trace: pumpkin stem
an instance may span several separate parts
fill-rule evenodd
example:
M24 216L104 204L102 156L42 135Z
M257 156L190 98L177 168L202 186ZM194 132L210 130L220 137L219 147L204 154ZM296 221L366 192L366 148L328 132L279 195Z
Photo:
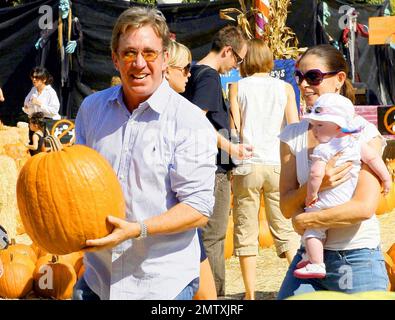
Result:
M59 259L58 255L52 255L51 263L52 262L53 263L57 263Z
M16 243L16 242L15 238L11 238L11 245L15 245Z

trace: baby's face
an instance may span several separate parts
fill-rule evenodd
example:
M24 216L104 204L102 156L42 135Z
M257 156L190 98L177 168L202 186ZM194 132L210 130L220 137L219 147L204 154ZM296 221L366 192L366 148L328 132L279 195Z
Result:
M320 143L325 143L329 141L340 133L340 128L337 124L330 122L314 120L311 120L310 122L312 126L312 130L315 137Z

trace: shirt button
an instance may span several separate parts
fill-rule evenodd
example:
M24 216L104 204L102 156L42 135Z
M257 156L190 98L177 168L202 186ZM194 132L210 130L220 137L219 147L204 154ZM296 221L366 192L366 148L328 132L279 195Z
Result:
M126 177L123 175L121 175L119 176L120 180L122 180Z

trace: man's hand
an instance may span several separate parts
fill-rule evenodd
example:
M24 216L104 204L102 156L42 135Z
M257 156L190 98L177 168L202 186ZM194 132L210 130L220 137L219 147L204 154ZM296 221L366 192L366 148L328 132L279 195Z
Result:
M110 224L114 226L113 232L105 237L86 241L86 247L82 250L88 252L106 249L115 247L122 242L131 238L137 237L140 233L140 224L133 222L129 222L123 219L118 218L113 216L108 216L107 220Z
M335 187L352 177L348 174L352 167L352 162L347 162L341 165L342 166L335 167L337 161L340 157L342 153L338 153L330 159L327 164L325 171L325 175L322 182L320 187L320 191L321 191Z
M40 48L42 40L42 38L40 37L35 44L36 51L37 50Z
M65 49L66 53L70 54L74 53L75 50L77 45L77 42L73 40L72 40L68 42Z
M239 160L246 160L251 158L252 156L253 147L252 145L244 144L235 144L231 143L231 147L230 150L231 156L232 156Z

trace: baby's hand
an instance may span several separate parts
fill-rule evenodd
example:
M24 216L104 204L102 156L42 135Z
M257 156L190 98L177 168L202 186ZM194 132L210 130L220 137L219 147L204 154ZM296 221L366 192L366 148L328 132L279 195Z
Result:
M311 207L316 203L318 199L318 195L317 194L315 195L307 196L305 202L305 206L307 207Z
M391 188L392 184L392 181L390 180L388 181L384 181L383 186L383 190L382 192L385 197L389 192Z

